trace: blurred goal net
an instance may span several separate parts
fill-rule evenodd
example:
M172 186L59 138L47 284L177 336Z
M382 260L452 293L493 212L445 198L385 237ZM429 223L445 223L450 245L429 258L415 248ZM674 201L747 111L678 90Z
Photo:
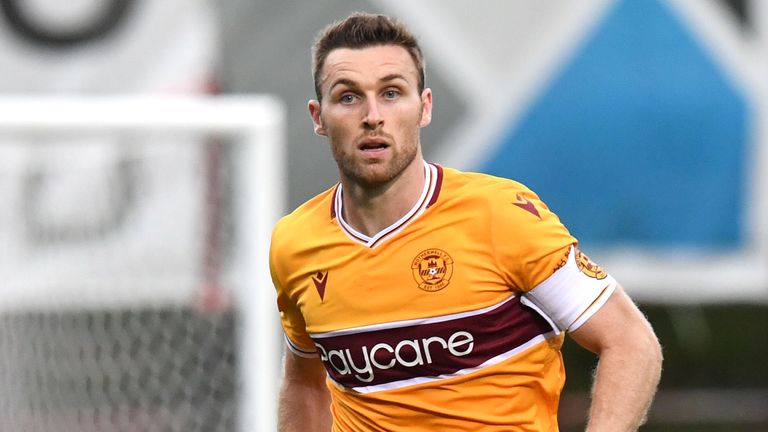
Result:
M283 118L281 105L271 98L161 98L139 97L45 98L0 98L0 323L0 431L216 431L273 430L280 346L266 256L271 226L283 210L282 150Z

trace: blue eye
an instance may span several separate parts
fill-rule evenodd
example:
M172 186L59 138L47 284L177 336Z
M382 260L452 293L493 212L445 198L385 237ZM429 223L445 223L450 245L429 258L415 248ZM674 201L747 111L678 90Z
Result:
M355 100L355 96L351 94L344 94L339 99L342 104L350 104L354 102Z
M384 94L385 98L389 99L393 99L397 98L400 94L397 90L387 90Z

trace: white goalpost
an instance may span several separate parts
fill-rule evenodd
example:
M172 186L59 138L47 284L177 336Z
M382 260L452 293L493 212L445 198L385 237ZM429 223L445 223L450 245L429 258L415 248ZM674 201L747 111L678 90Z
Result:
M284 138L284 108L278 100L267 96L233 97L73 96L0 96L0 286L0 429L28 431L211 430L275 430L281 339L267 257L271 227L285 209Z

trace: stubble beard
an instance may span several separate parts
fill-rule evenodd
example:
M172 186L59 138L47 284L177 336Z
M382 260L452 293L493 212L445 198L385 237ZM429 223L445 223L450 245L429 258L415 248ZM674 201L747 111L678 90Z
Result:
M345 152L339 148L340 146L332 145L333 155L336 162L343 177L365 188L370 189L378 188L391 182L399 176L413 161L417 155L417 136L410 144L405 146L398 150L391 148L392 153L391 158L373 162L369 162L361 159L355 154L350 154Z

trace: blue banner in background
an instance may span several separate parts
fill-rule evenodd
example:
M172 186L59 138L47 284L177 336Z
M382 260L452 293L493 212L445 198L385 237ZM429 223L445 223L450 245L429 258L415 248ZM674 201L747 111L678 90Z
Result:
M743 221L748 173L745 162L748 150L749 108L745 98L711 56L664 4L654 1L619 1L581 48L529 108L517 124L502 137L502 143L479 170L519 180L537 192L582 242L600 246L628 245L706 249L727 249L739 247L744 238Z

